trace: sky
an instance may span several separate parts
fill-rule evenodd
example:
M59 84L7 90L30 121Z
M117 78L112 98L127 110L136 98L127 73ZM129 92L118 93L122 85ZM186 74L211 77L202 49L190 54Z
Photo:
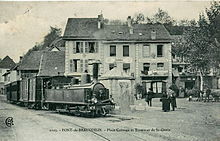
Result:
M71 1L53 1L45 2L34 1L30 2L8 1L0 1L0 58L4 59L3 58L7 55L11 57L15 62L19 62L19 56L23 55L38 42L39 43L43 41L43 37L49 32L50 26L55 26L61 28L63 32L68 18L81 18L97 17L98 14L102 13L104 16L104 18L111 19L115 19L126 20L127 16L132 16L138 13L142 13L146 16L150 16L154 14L160 8L168 12L170 16L177 20L186 19L198 19L200 13L204 12L204 10L210 6L210 1L194 1L190 0L186 1L173 1L175 0L165 1L156 0L154 1L128 1L123 1L119 2L113 1L104 1L106 2L96 1L79 1L75 2Z

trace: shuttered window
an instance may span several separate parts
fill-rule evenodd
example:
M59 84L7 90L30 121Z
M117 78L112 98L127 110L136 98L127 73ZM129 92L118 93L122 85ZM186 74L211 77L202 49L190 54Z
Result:
M148 45L144 45L143 48L143 57L149 57L150 55L150 46Z
M74 48L75 51L73 52L78 53L83 53L83 42L76 42L76 46L74 47L75 49Z
M77 72L77 60L75 59L71 59L70 62L70 72Z

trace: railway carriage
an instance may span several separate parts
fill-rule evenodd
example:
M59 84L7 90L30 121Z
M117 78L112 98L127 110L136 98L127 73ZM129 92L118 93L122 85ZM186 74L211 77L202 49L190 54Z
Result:
M13 82L9 84L5 85L5 92L7 96L7 100L11 102L18 102L20 98L20 81L16 81L14 82Z

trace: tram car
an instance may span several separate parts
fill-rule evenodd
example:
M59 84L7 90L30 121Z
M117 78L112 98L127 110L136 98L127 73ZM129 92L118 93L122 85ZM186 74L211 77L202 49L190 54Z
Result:
M73 78L69 78L64 76L55 77L51 77L47 78L35 76L35 77L25 79L13 82L5 86L5 91L7 95L7 100L14 103L29 107L30 108L38 109L59 110L65 110L69 112L74 112L81 115L90 115L94 117L97 116L104 116L114 109L115 104L113 100L109 94L109 90L105 88L103 84L96 81L82 84L77 84L77 81L73 80Z

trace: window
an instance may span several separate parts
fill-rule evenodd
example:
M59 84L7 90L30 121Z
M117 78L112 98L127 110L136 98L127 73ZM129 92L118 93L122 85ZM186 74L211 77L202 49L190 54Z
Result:
M98 51L98 42L85 42L85 52L88 53L97 53Z
M124 63L123 66L123 71L125 71L127 73L131 72L130 71L130 64L128 63Z
M163 45L157 45L157 57L163 57Z
M75 53L83 53L83 42L76 42L76 46L74 46L73 51Z
M71 60L70 61L70 72L77 72L77 60L75 59Z
M150 46L148 45L144 45L143 48L143 57L149 57L150 55Z
M157 63L157 69L160 70L164 69L164 63Z
M109 70L113 69L114 68L114 64L112 63L110 64L109 65Z
M110 45L110 56L116 56L116 46L114 45Z
M124 45L123 48L123 56L129 56L129 46L128 45Z
M147 75L150 68L150 63L143 63L143 73Z

